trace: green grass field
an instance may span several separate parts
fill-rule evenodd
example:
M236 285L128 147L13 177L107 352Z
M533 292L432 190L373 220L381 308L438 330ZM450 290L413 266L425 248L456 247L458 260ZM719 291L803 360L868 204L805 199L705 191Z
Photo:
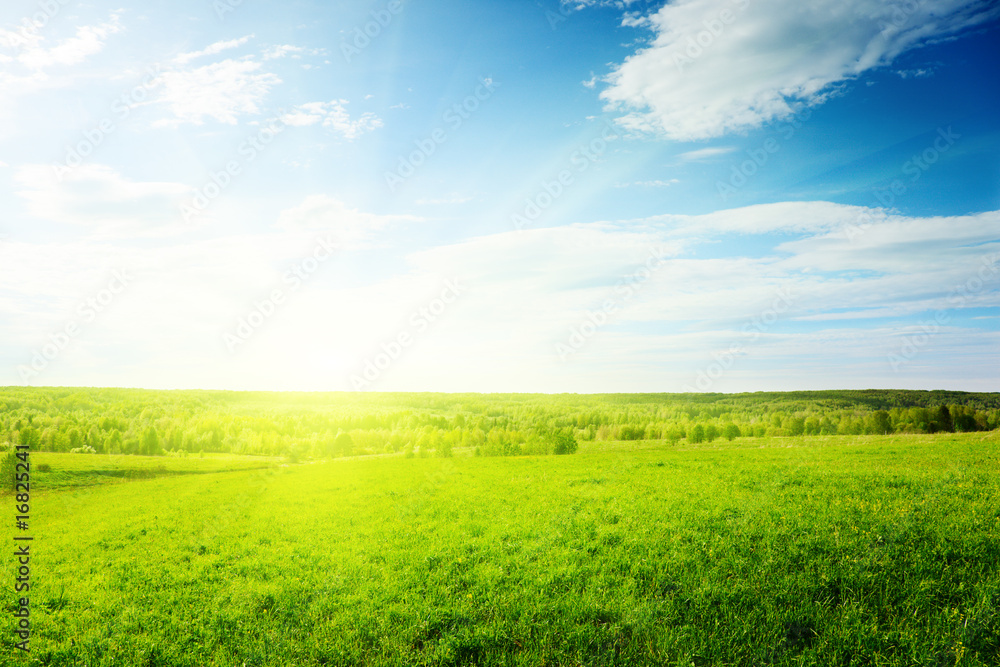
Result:
M746 439L688 447L648 441L584 443L574 456L491 458L371 458L293 465L236 457L187 458L38 454L32 464L50 463L52 473L34 473L32 512L32 653L21 660L13 649L13 593L7 594L3 634L6 664L207 666L318 665L997 665L1000 644L1000 432L962 434ZM119 469L174 471L112 484L87 484L80 479L107 468L113 457ZM3 565L3 590L13 591L13 566ZM77 482L44 485L72 473Z

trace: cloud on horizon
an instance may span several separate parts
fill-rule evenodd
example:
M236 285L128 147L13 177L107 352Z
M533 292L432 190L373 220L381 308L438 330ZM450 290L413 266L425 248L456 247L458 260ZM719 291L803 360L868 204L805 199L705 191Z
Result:
M103 337L88 344L88 359L97 360L123 346L154 369L146 377L172 377L186 368L192 383L212 387L213 378L234 378L237 386L262 387L268 374L311 389L351 389L349 378L384 343L411 329L408 321L451 280L462 286L462 297L419 337L419 343L373 389L419 390L433 377L439 389L578 391L645 390L678 391L716 354L747 338L743 329L782 298L786 304L778 323L763 331L740 363L747 372L767 360L769 371L806 381L805 371L837 375L844 384L868 384L904 335L938 309L951 318L925 353L928 360L948 351L966 358L970 340L983 352L968 378L970 386L988 381L982 374L1000 360L990 345L999 336L962 322L966 309L997 308L996 287L968 291L956 302L955 294L983 271L998 283L1000 212L944 218L917 218L825 202L794 202L737 209L698 216L660 216L641 220L592 223L480 236L451 244L408 252L395 271L345 283L343 271L375 253L400 252L395 219L354 210L328 195L315 195L279 215L280 232L128 249L113 243L44 245L5 242L0 253L18 280L3 283L5 312L17 315L0 323L0 332L21 358L61 325L54 313L69 313L82 296L79 285L100 284L100 277L127 259L140 276L115 313L99 323ZM346 225L374 235L377 243L347 247L293 293L277 315L234 356L221 347L222 335L274 288L289 290L282 276L309 254L317 239ZM556 349L609 302L615 305L605 324L566 359ZM717 249L718 242L749 236L769 241L771 251L755 257ZM936 383L941 367L916 366L909 376L882 375L883 383ZM767 387L766 377L739 372L713 391ZM53 280L45 267L62 261L73 282ZM48 376L65 382L75 376L70 354L61 373ZM177 357L173 368L164 360L171 350Z

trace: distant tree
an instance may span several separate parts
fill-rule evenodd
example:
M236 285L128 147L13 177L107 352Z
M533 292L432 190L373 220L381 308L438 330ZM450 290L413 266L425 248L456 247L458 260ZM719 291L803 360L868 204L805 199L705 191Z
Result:
M707 442L711 442L720 436L718 428L714 424L710 424L705 427L704 432L704 437Z
M888 412L884 410L880 410L873 413L869 416L869 432L875 434L884 435L893 432L891 418Z
M448 438L442 438L435 451L436 456L441 457L452 457L453 453L451 440Z
M68 430L66 437L68 441L68 444L71 449L75 448L79 448L84 444L83 436L79 428L74 426Z
M646 430L644 426L625 425L620 428L619 433L619 438L622 440L639 440L644 439Z
M350 434L342 431L336 436L334 443L334 449L337 455L342 456L350 456L353 452L354 443Z
M731 441L738 437L740 437L741 433L739 427L732 423L729 423L724 426L722 435L729 441Z
M962 413L964 414L955 415L954 420L955 430L961 432L968 432L980 430L977 422L973 415L968 413Z
M935 419L936 430L948 432L954 432L955 428L950 412L947 406L941 405L938 410Z
M689 439L691 443L700 443L704 441L705 437L705 428L700 424L698 424L692 428L689 434Z
M680 427L672 427L667 430L666 435L666 439L672 444L674 444L687 436L684 429Z
M40 434L38 430L29 425L22 428L19 433L19 444L32 446L37 448L40 443Z
M121 434L117 429L113 429L107 436L105 440L104 451L109 454L122 454L122 438Z
M578 447L578 443L573 435L566 431L558 431L553 436L553 453L559 455L571 454L576 452Z
M151 425L145 429L142 441L141 453L147 455L155 455L159 453L160 449L160 439L155 427Z

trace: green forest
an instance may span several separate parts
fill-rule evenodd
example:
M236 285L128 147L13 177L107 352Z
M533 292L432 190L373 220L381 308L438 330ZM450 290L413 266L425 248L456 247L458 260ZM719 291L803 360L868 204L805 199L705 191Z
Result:
M557 394L287 393L209 391L163 391L131 389L0 387L0 444L28 444L36 451L187 456L200 453L225 453L308 459L400 453L406 456L451 456L457 449L484 456L571 454L580 441L658 440L673 443L703 443L721 439L840 435L990 431L1000 427L1000 394L939 391L874 390L725 394Z

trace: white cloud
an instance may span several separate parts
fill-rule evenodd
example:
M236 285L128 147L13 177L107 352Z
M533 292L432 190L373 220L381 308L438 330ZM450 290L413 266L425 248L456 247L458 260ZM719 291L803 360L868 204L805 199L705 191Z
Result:
M362 113L357 119L352 120L346 108L348 101L341 99L328 102L314 102L296 106L291 113L285 115L282 119L286 124L294 126L309 126L317 124L330 128L347 139L351 140L367 132L383 126L383 122L378 116L371 112Z
M407 223L420 221L419 217L404 215L377 215L350 208L341 201L327 195L318 194L307 196L301 204L281 212L275 227L282 230L294 232L329 232L346 244L352 244L371 237L373 233L393 224Z
M710 147L708 148L700 149L689 151L682 153L677 156L681 161L688 162L703 161L711 159L715 157L727 154L735 151L737 147Z
M138 182L127 179L110 167L96 164L86 164L65 172L62 176L50 165L24 165L16 171L14 178L18 194L25 202L27 213L36 218L74 225L80 225L104 234L144 234L164 230L180 223L179 205L182 200L191 194L191 189L183 184L166 182Z
M921 68L913 70L900 70L896 72L902 79L913 78L925 78L931 76L933 73L933 68L927 67L929 68Z
M248 57L237 59L228 59L193 69L166 71L155 80L163 88L158 101L167 105L174 117L155 122L157 126L174 127L183 123L202 124L207 117L228 124L236 125L239 116L260 113L259 105L273 86L282 82L275 74L262 71L262 64Z
M58 42L51 46L46 45L50 37L43 31L23 28L9 31L0 29L0 45L12 51L14 55L0 54L0 62L4 67L0 74L0 97L4 98L8 106L17 97L34 92L45 87L58 87L72 85L74 78L64 76L52 76L51 70L77 65L102 51L108 37L123 30L117 14L112 14L106 22L97 25L76 27L75 35Z
M305 52L304 48L292 45L276 45L269 48L264 52L263 57L266 60L279 59L292 55L292 57L299 57L298 54Z
M219 41L212 44L200 51L182 53L175 58L175 62L182 64L186 64L192 60L208 55L214 55L226 50L238 47L248 42L255 35L251 34L237 39L226 41Z
M60 65L77 65L88 57L102 51L107 37L122 30L118 16L113 13L108 22L93 26L82 26L77 28L75 36L67 39L50 48L42 48L43 38L36 33L32 35L16 58L24 66L37 71Z
M350 389L349 378L385 343L407 330L416 340L371 388L380 390L573 391L678 391L735 341L748 348L713 391L827 387L832 376L843 386L945 386L994 388L1000 334L962 325L961 308L1000 306L1000 271L957 306L948 299L979 272L984 256L1000 257L1000 211L949 218L915 218L822 202L789 202L694 216L663 216L644 220L595 223L494 234L407 254L392 273L356 270L379 257L401 253L399 226L416 219L360 212L331 197L315 194L278 216L279 233L234 236L194 242L125 248L111 244L56 243L31 245L15 240L0 244L0 313L14 314L0 321L0 367L10 368L47 339L112 267L136 267L136 284L46 372L45 383L292 389ZM953 317L912 366L892 376L885 358L930 310L945 308ZM351 243L294 291L282 277L309 254L317 238L366 238L368 249ZM276 289L283 290L283 303L235 356L225 349L221 336ZM616 304L612 316L566 363L560 361L554 347L610 299ZM410 317L439 294L445 280L457 280L462 295L424 330L413 329ZM770 307L783 290L793 305L775 325L750 342L741 328ZM751 233L770 251L743 257L733 242L720 252L713 242ZM667 261L647 276L639 272L655 251ZM621 289L631 279L637 288L627 299ZM858 327L859 317L889 319Z
M838 90L838 86L872 69L888 65L902 53L1000 15L1000 6L985 0L936 0L896 5L877 0L739 0L721 4L713 0L680 0L665 5L647 18L654 35L652 42L625 60L605 80L611 85L600 94L611 108L627 112L618 121L627 128L681 140L700 140L754 129L770 121L788 117L800 108L821 104Z
M579 10L591 7L612 7L620 9L625 9L641 0L559 0L562 7L574 10Z

